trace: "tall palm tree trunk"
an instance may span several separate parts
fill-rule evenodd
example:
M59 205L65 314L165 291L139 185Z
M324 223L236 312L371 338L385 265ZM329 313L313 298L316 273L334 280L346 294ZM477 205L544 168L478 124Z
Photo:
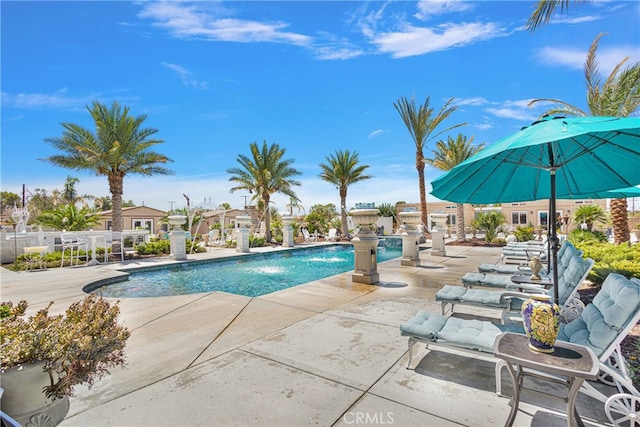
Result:
M342 233L343 239L350 239L350 236L348 226L348 217L346 207L346 202L347 192L345 188L340 188L340 199L341 211Z
M614 233L614 243L618 244L630 241L630 231L628 226L627 203L626 197L621 199L615 199L611 200L610 204L611 216Z
M123 231L122 208L123 179L124 177L117 175L108 175L109 188L112 199L112 231Z
M421 159L417 159L417 164L416 166L418 171L419 179L420 204L421 214L421 221L425 228L425 233L428 234L429 232L428 215L427 210L426 195L426 191L424 171L424 161Z
M456 237L458 241L466 241L465 227L464 212L464 204L456 204L456 224L457 228Z
M265 233L266 242L271 244L272 235L270 225L270 212L269 208L270 204L270 197L267 193L267 195L263 197L265 208L264 216L265 228L266 228Z

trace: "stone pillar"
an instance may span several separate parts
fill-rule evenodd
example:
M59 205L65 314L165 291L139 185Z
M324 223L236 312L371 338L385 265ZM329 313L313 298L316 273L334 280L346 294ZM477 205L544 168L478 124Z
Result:
M354 247L354 272L352 276L352 282L370 284L374 284L379 282L379 275L377 271L377 247L379 240L374 230L375 224L379 215L378 209L368 208L363 209L355 209L350 212L353 221L360 226L360 230L351 241Z
M249 239L250 229L247 227L251 220L251 217L247 215L241 215L236 217L236 220L240 226L237 236L236 253L250 253L250 248Z
M445 233L447 232L446 221L449 215L442 213L431 213L431 218L435 223L435 227L431 230L432 242L432 248L431 255L438 256L446 256L445 239Z
M294 240L292 224L294 218L290 216L282 216L283 230L283 238L282 247L294 247Z
M172 215L168 217L169 223L173 228L169 234L170 242L170 258L177 260L187 260L186 249L186 235L185 231L181 229L181 225L185 222L187 216L181 215Z
M414 210L409 210L398 213L399 222L402 222L401 228L402 246L402 252L401 265L406 266L420 266L419 251L419 239L420 233L416 227L421 222L421 212Z

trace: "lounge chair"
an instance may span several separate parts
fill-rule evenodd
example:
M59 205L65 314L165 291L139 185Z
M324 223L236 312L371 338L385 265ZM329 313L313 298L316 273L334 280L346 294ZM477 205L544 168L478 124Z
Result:
M470 272L462 276L461 281L465 287L488 287L504 289L513 287L513 283L510 277L503 274L491 274ZM576 247L569 243L567 244L563 244L558 254L558 276L562 275L564 270L569 264L571 259L575 256L581 257L583 252L575 248ZM549 277L549 272L541 272L541 277Z
M309 232L306 228L304 228L301 230L304 238L304 242L306 243L315 241L318 240L314 237L316 236L311 236Z
M332 242L336 241L338 237L337 234L337 229L333 228L329 229L329 232L325 240L328 241L332 241Z
M616 387L620 392L608 398L587 381L582 385L581 392L607 403L604 410L622 413L629 396L635 399L640 398L640 392L634 387L620 347L621 342L640 319L640 279L634 278L627 280L624 276L610 272L592 303L587 305L579 317L568 323L560 325L558 340L587 346L598 356L601 381ZM521 326L512 324L506 325L498 325L491 322L472 319L461 319L421 310L414 318L400 325L401 336L408 336L409 357L407 370L411 365L413 347L417 342L425 343L427 347L446 346L489 353L493 353L493 345L497 336L506 331L524 333ZM501 395L501 372L506 363L500 360L496 366L496 392Z
M453 313L455 305L467 305L493 308L502 310L501 317L502 323L507 323L511 317L519 317L522 304L531 294L547 293L553 297L553 288L546 290L538 285L520 284L516 285L512 283L503 291L468 288L458 286L446 285L436 293L435 299L440 302L443 316L447 313L447 306L450 305L450 314ZM567 267L562 269L558 279L558 304L561 308L561 314L568 319L572 319L579 315L584 307L578 296L579 285L586 279L595 262L591 258L584 259L577 254L571 258ZM496 276L501 278L510 279L504 276ZM517 286L521 291L515 292Z
M478 273L503 274L520 274L524 273L529 274L531 273L527 262L523 260L521 264L517 265L511 264L497 264L483 263L478 266ZM558 250L558 254L557 256L560 263L564 254L567 249L571 251L578 251L568 240L565 240ZM545 270L540 273L545 275Z

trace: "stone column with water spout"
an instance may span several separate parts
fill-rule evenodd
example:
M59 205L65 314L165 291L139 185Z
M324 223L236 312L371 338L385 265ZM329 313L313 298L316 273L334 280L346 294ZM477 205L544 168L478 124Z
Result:
M248 226L251 220L251 217L245 213L236 217L236 221L240 226L238 230L236 249L236 253L249 253L250 249L249 238L250 230Z
M170 240L170 258L177 260L187 260L186 249L186 233L181 227L187 218L185 215L171 215L168 217L169 223L172 228L169 234Z
M351 241L354 247L354 272L352 276L352 282L370 284L374 284L379 282L379 275L377 271L377 247L379 240L375 232L375 225L379 215L379 210L375 208L370 204L363 208L359 208L356 204L357 208L350 211L353 222L359 226L359 230Z
M294 247L294 240L292 222L293 224L294 219L291 215L283 215L281 218L283 226L283 238L282 247Z
M420 266L419 249L419 238L420 234L416 226L421 223L421 212L416 210L406 210L398 214L399 221L401 222L402 252L401 265L406 266Z
M438 256L446 256L445 239L445 234L447 231L446 223L448 215L444 213L433 213L430 215L432 220L435 224L431 231L432 241L432 246L431 255Z

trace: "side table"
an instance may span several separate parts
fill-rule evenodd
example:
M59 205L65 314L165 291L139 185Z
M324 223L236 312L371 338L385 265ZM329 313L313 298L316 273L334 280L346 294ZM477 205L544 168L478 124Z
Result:
M496 367L496 373L502 368L501 364L507 367L513 383L513 396L510 403L512 409L504 426L512 426L519 406L520 394L523 388L523 380L525 376L535 377L563 384L568 387L567 402L567 425L571 427L584 425L575 409L575 403L579 390L585 380L596 380L599 372L598 359L590 348L584 346L558 341L554 344L554 353L541 353L530 350L528 345L529 341L526 335L507 332L499 335L494 344L494 356L501 359ZM557 379L543 373L561 377ZM501 380L497 374L496 381ZM540 393L541 391L531 390Z
M532 284L541 286L547 288L551 287L553 284L552 278L548 277L543 277L539 280L532 280L530 275L522 274L516 274L511 277L511 281L515 284Z

